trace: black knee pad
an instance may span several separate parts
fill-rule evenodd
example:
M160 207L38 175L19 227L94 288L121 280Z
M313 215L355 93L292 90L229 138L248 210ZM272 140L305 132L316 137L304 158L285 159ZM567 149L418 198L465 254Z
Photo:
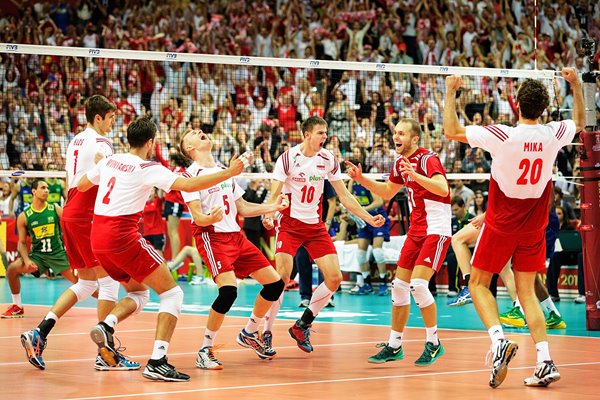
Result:
M265 285L261 291L260 294L265 300L270 301L274 301L278 300L282 293L284 289L285 285L282 279Z
M215 300L212 305L212 309L217 312L221 314L225 314L229 311L233 304L237 296L237 286L224 286L219 289L219 295Z

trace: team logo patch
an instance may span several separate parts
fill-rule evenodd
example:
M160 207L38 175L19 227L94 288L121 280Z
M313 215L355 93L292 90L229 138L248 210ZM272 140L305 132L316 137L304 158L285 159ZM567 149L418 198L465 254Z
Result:
M278 241L277 243L277 247L279 250L282 246L282 241Z
M212 187L214 188L210 188L208 191L209 194L215 193L221 190L219 187Z
M319 164L315 167L320 170L324 170L325 169L325 165Z
M292 180L296 182L303 183L307 182L306 181L306 178L302 177L292 177Z

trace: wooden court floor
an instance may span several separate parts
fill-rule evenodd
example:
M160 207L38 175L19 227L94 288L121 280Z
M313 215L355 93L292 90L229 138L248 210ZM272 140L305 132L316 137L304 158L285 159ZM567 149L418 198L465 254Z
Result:
M191 375L191 381L182 383L153 382L143 378L140 371L97 372L93 369L96 347L89 338L89 330L96 322L95 309L75 308L62 318L50 336L44 355L46 371L37 370L27 362L19 337L20 333L35 326L48 310L48 306L28 306L27 318L0 321L0 383L2 399L107 399L122 398L145 399L362 399L508 399L515 400L538 399L598 399L600 395L600 338L549 336L551 351L563 378L548 388L529 388L522 386L523 379L532 373L535 359L535 347L527 334L508 334L519 343L519 352L513 361L507 378L501 387L495 390L488 387L489 368L485 366L485 356L490 343L487 333L478 331L440 330L440 336L447 353L427 369L412 365L423 349L424 329L410 327L405 334L405 360L378 365L369 364L365 360L378 350L373 346L389 335L388 326L315 322L312 337L315 350L311 355L300 351L287 333L290 321L278 320L274 333L274 343L279 355L272 361L259 360L253 352L236 344L235 336L245 324L246 318L228 317L215 342L225 345L216 355L226 368L221 371L205 371L197 369L194 364L207 316L185 314L181 317L169 350L170 362L182 371ZM151 352L156 314L152 312L144 312L119 324L117 336L127 348L126 353L144 366Z

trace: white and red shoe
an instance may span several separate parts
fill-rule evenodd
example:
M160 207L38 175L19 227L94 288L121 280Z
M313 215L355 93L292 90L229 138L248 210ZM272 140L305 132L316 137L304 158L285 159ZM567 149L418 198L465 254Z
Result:
M24 308L20 307L15 304L12 304L2 315L1 313L0 318L6 319L13 318L23 318L24 316Z

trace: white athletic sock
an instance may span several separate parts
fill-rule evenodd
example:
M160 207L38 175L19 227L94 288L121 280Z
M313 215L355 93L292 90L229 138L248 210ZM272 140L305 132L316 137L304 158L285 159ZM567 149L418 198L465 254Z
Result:
M548 314L552 311L559 317L561 317L561 315L551 298L552 297L549 297L540 303L545 312Z
M263 319L258 317L253 313L252 313L244 329L247 333L252 334L258 331L258 329Z
M105 323L109 326L114 329L118 322L118 318L114 315L112 314L108 314L104 321L104 323Z
M325 281L317 287L312 296L308 308L313 312L313 316L317 316L320 311L328 302L331 297L332 297L333 293L325 284Z
M360 287L362 287L364 284L364 276L362 274L358 274L356 280L357 285Z
M385 279L387 275L384 273L383 274L379 274L380 279L384 281L385 283Z
M12 303L22 308L22 302L20 293L16 294L11 294L12 298Z
M392 330L391 329L388 344L391 348L397 349L402 346L402 344L403 332L400 332Z
M208 347L212 347L217 333L217 331L213 331L206 328L205 330L203 343L202 348Z
M370 271L364 271L360 273L362 274L362 275L364 279L365 279L370 276Z
M493 325L495 326L491 326L488 330L489 335L493 344L500 340L505 339L505 338L501 325Z
M436 345L439 345L439 341L437 333L437 325L436 325L432 327L426 327L426 334L427 336L426 341L432 343Z
M537 363L541 362L551 360L551 357L549 351L549 346L547 341L544 341L536 343L537 359Z
M158 360L165 356L166 356L168 350L169 344L169 342L160 340L155 340L154 342L154 346L152 354L150 358L154 360Z
M44 319L46 320L50 320L51 319L55 321L58 321L59 318L54 312L50 311L46 316Z
M271 307L265 316L265 322L263 328L263 333L267 331L272 331L272 328L275 321L278 313L281 307L285 291L281 293L280 298L272 303Z

